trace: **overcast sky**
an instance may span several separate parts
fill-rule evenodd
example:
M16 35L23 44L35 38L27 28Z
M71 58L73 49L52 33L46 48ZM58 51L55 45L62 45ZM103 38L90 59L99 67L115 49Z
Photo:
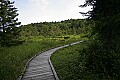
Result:
M45 22L43 21L49 22L54 21L58 21L70 19L73 18L71 19L86 18L82 16L79 12L85 12L91 9L89 8L91 7L84 8L80 8L79 6L80 4L84 4L84 1L86 0L12 0L10 1L15 1L15 7L18 8L19 12L18 10L19 15L18 17L20 22L22 22L22 25L33 23L40 22Z

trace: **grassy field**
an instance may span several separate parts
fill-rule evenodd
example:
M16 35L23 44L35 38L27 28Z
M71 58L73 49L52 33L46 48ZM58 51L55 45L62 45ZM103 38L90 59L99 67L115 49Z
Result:
M96 72L96 71L88 69L86 66L85 68L86 62L85 58L86 59L87 59L85 53L88 48L88 45L86 41L82 43L76 45L70 46L66 48L61 49L57 51L53 54L52 53L51 60L56 71L60 80L119 80L119 78L116 79L114 76L109 76L106 74L101 74Z
M0 80L15 80L19 77L17 76L20 76L23 71L23 69L25 65L25 64L28 60L29 59L33 56L39 52L40 52L55 46L59 44L60 43L54 42L54 43L50 41L42 41L40 42L24 43L21 45L8 48L2 47L0 47L0 58L1 56L0 61L0 65L1 63L0 68Z
M61 49L57 51L51 56L51 60L59 77L60 79L61 80L77 80L81 79L82 76L81 71L82 67L81 63L83 64L84 63L80 62L81 59L80 59L82 55L81 54L80 52L83 51L81 50L87 46L83 43L81 43L73 46L70 46L66 48Z
M33 56L40 52L51 48L52 47L58 46L66 44L73 42L74 42L80 39L81 38L72 38L70 37L69 39L59 38L54 39L46 38L38 39L40 38L34 38L28 41L29 42L24 42L22 45L9 47L0 47L0 80L14 80L18 79L18 78L24 71L23 72L24 68L24 67L27 61Z

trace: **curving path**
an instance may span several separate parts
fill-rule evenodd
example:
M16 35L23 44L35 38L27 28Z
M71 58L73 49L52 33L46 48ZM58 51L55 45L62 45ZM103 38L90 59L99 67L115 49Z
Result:
M27 68L25 73L21 78L20 80L59 80L58 76L57 75L51 62L50 59L51 54L55 52L56 50L69 46L69 43L68 45L63 46L52 49L49 50L42 53L38 55L32 59L30 61L28 65L27 63ZM79 43L84 41L79 41L71 44L70 45L74 45Z

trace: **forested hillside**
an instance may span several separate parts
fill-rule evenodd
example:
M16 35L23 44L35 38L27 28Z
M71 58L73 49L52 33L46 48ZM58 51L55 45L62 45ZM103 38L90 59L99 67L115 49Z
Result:
M59 22L48 22L34 23L26 25L22 25L20 28L20 37L18 37L22 40L26 40L30 39L34 37L42 37L40 36L45 37L52 37L52 38L65 36L68 35L78 35L82 33L87 35L88 34L89 34L91 27L90 29L91 24L89 23L90 21L88 23L88 20L78 19L69 19L71 20L67 20Z

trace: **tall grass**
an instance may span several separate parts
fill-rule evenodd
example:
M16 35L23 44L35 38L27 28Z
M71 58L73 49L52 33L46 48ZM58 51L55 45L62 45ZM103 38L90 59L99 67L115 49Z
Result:
M80 74L82 70L82 65L80 65L84 63L82 62L80 62L80 58L83 58L79 56L84 56L80 54L82 53L81 52L83 49L84 48L88 47L83 43L81 43L73 46L70 46L66 48L61 49L57 51L51 56L51 60L54 66L59 78L61 79L59 80L77 80L81 79L81 75L83 74Z
M61 79L59 80L119 80L120 75L115 75L109 76L110 73L103 73L104 70L102 68L107 66L101 66L102 62L101 64L97 64L101 62L98 61L104 61L106 63L108 60L110 63L114 63L116 64L115 67L114 64L109 64L108 62L107 69L110 70L111 66L108 65L113 65L114 67L114 69L113 67L111 73L115 74L116 73L114 72L119 73L119 62L120 60L119 55L119 53L117 57L116 57L115 53L111 52L111 54L106 54L109 56L107 57L102 53L104 49L102 50L100 50L99 46L98 48L98 44L97 44L90 48L89 45L90 44L89 41L85 42L72 46L66 47L68 48L61 49L55 52L51 57L51 58L53 65L54 66L59 78ZM98 68L96 70L96 64ZM111 58L111 55L115 55L113 56ZM115 58L114 59L114 60L111 59ZM92 62L92 59L94 61ZM96 55L95 53L96 50ZM93 63L94 63L95 64L91 64ZM89 68L88 66L89 63ZM90 68L93 67L92 69ZM101 56L102 54L102 58ZM109 57L110 55L110 59ZM119 60L119 61L118 61L116 60ZM100 70L101 68L101 72ZM107 60L104 60L105 59Z
M8 47L0 47L0 80L15 80L19 78L24 71L23 72L26 63L29 59L38 53L42 51L44 51L51 48L52 47L59 46L61 45L70 43L79 40L77 39L62 39L64 40L58 39L54 39L56 40L48 38L44 38L40 40L38 39L29 40L29 41L22 44L23 45Z
M26 63L29 59L40 52L44 51L51 48L52 47L54 47L62 45L71 43L77 41L81 39L81 36L80 38L77 34L77 36L67 35L68 37L68 39L65 39L63 38L67 36L63 36L58 38L43 38L45 37L41 38L38 37L30 39L29 38L28 42L25 42L21 45L17 46L5 47L1 47L0 45L0 80L15 80L19 78L24 71L23 72Z
M35 42L27 42L22 44L22 45L10 47L0 47L0 80L16 80L23 72L24 67L26 63L31 57L40 52L50 48L53 47L54 47L61 44L60 42L56 41L53 42L52 40L43 40L45 41Z

